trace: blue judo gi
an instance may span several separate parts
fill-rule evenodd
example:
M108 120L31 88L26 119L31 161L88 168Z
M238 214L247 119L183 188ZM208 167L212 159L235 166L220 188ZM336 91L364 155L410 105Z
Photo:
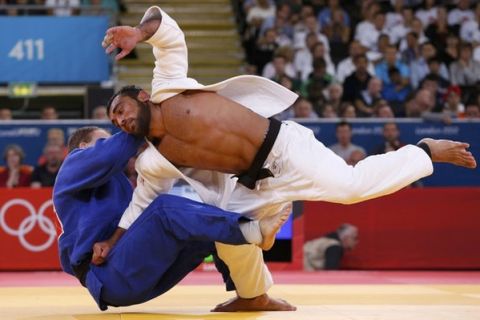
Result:
M125 133L120 132L107 139L99 139L93 147L74 150L67 156L57 176L53 196L54 206L62 225L63 231L59 238L59 251L62 268L67 273L77 276L93 297L101 310L106 310L108 305L115 306L125 306L145 302L169 290L203 261L204 257L214 252L214 241L232 244L247 244L239 228L239 221L244 218L235 213L227 212L212 206L171 195L161 195L151 204L127 231L110 252L106 262L98 267L90 263L94 243L108 239L116 229L121 216L131 200L132 188L123 170L127 162L136 152L143 141ZM78 266L86 266L85 273L80 277L77 271ZM223 277L228 279L228 274Z

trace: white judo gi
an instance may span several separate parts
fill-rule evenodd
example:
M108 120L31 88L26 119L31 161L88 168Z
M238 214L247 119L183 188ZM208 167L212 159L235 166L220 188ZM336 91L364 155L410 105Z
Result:
M276 213L282 204L295 200L320 200L341 203L353 203L392 193L433 172L432 162L426 153L418 147L410 145L384 155L372 156L351 167L315 138L312 131L294 122L288 121L282 123L280 131L272 149L264 164L275 176L258 181L255 190L251 190L237 183L233 175L204 170L188 169L178 169L159 153L151 143L136 161L136 169L139 175L137 186L130 204L118 225L126 230L158 194L168 192L177 179L184 179L195 189L204 202L257 218ZM213 91L239 103L266 118L284 110L294 102L297 95L269 80L253 76L240 76L209 86L204 86L187 77L188 63L187 50L183 33L173 19L162 11L162 21L158 30L147 42L151 43L156 60L152 85L152 101L158 103L186 90L195 89ZM228 266L239 295L245 299L264 294L273 283L271 276L263 261L261 250L253 245L237 246L217 244L218 255Z

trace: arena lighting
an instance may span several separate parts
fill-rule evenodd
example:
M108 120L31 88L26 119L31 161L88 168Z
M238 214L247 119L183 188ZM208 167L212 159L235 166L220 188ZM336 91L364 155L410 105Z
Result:
M9 83L8 88L8 94L10 98L23 98L32 97L36 96L36 94L37 88L36 83L30 82L16 82L12 83Z

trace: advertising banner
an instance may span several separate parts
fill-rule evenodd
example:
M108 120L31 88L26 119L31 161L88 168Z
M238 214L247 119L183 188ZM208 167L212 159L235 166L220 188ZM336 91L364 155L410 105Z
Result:
M52 189L48 188L40 189L19 188L15 189L0 189L0 251L2 252L0 256L0 270L55 270L60 268L60 264L58 256L57 239L61 229L58 221L54 212L53 205L51 198L52 194Z
M88 17L0 17L0 29L2 33L0 40L0 82L14 82L81 83L100 82L109 79L109 58L105 53L101 43L108 25L108 18L100 16Z

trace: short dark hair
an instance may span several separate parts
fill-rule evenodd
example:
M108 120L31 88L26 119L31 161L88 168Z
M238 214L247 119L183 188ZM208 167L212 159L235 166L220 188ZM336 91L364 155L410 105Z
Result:
M393 66L388 69L388 73L389 77L391 77L396 74L400 74L400 70L397 67Z
M92 137L92 133L97 130L105 130L101 128L94 126L87 126L78 129L73 133L70 136L68 140L68 151L69 153L75 149L79 147L82 142L88 143L91 141Z
M107 104L107 115L109 115L112 102L118 96L128 96L134 99L136 99L142 88L139 87L134 85L128 85L123 87L112 96L109 100Z
M365 59L368 63L368 59L366 55L362 53L362 54L355 55L353 58L353 62L356 63L361 59Z
M341 121L336 124L336 129L338 129L340 127L346 126L350 128L351 130L352 128L352 127L350 123L344 120Z

